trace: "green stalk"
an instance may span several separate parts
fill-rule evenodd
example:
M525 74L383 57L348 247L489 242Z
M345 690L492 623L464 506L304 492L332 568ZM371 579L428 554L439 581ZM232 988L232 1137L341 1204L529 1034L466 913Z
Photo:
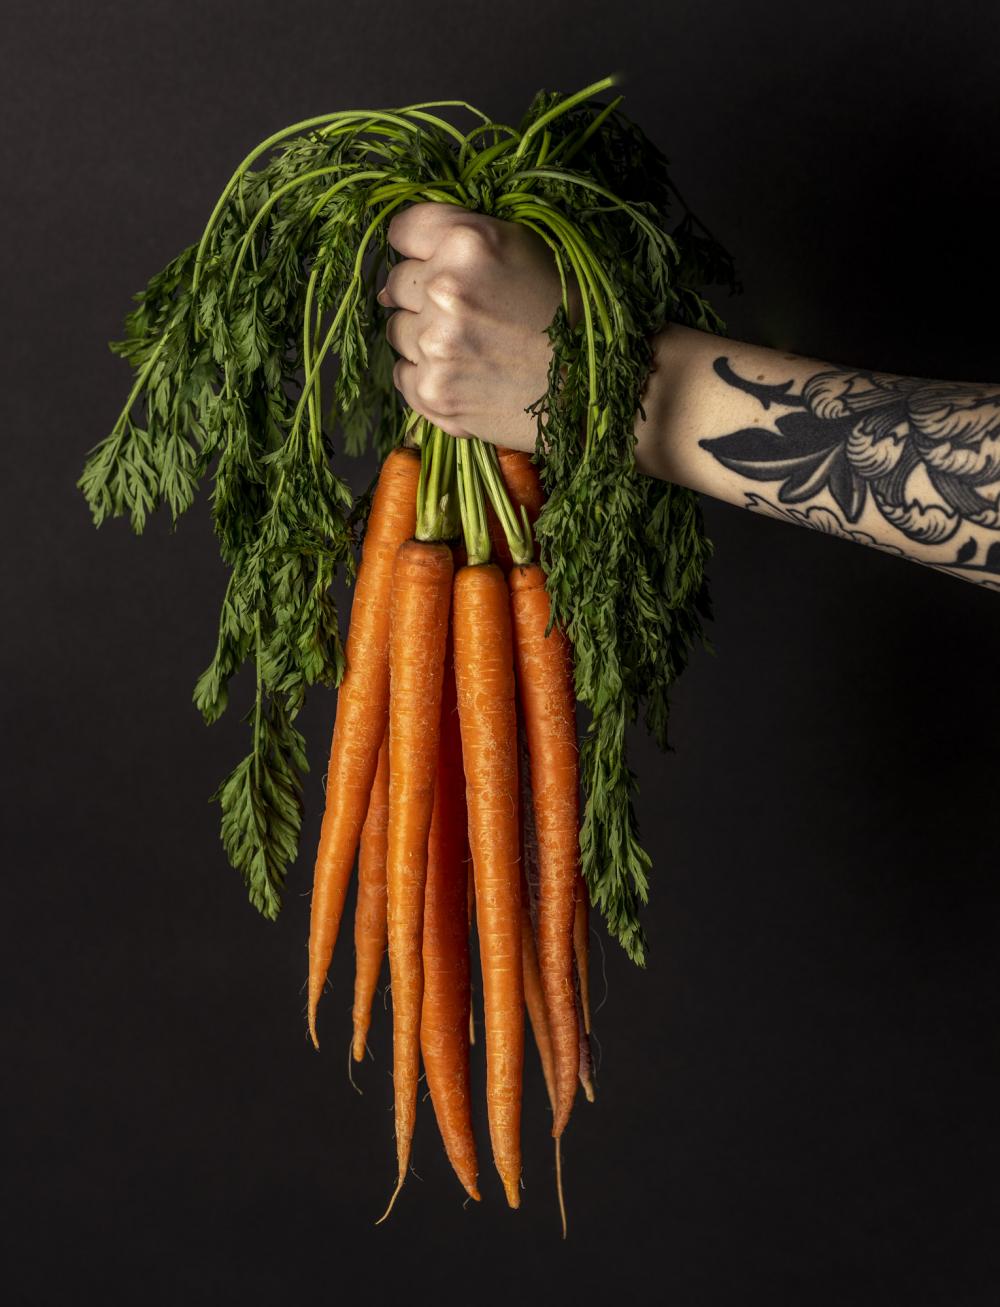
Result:
M510 181L519 180L536 176L564 182L593 192L611 201L612 207L625 213L649 236L657 242L662 241L676 251L676 246L668 234L659 228L646 216L629 203L598 183L584 177L552 167L536 167L522 170L510 176Z
M315 333L310 330L315 290L321 265L320 260L323 253L322 247L318 252L306 288L303 318L303 365L305 373L309 375L312 369L312 353L318 333L318 314ZM314 451L320 446L321 418L320 417L319 374L317 373L315 382L309 389L309 413L311 445Z
M473 139L480 134L492 130L495 136L498 131L507 131L512 139L502 142L495 140L493 145L487 147L472 155L470 166L473 172L480 169L488 159L484 161L484 156L494 152L490 157L495 157L519 139L519 134L514 128L502 123L487 121L476 126L467 133L459 153L458 164L459 174L464 182L472 174L465 172L466 158L469 153Z
M243 238L234 260L227 290L227 307L231 302L232 294L248 248L258 227L278 201L286 194L309 181L330 173L343 171L346 165L331 165L304 173L284 185L271 194L254 217ZM324 201L349 182L386 177L385 171L355 173L338 183L324 194ZM310 216L310 222L316 217L314 211Z
M196 292L200 279L201 270L211 237L217 222L234 189L239 185L243 175L258 158L287 138L318 127L327 127L329 134L334 136L348 132L360 120L366 120L357 131L362 136L368 124L385 123L397 124L405 132L420 132L420 127L391 112L363 110L359 111L341 111L303 120L274 134L256 146L242 161L219 197L206 225L196 255L191 286L192 295Z
M471 443L482 484L506 537L513 562L521 567L533 562L534 554L531 527L524 504L520 505L521 521L518 522L517 514L511 501L503 478L495 445L472 437Z
M415 538L422 541L435 541L450 540L458 535L459 519L455 478L457 440L423 418L424 434L420 443L421 463L417 494L417 514Z
M356 299L360 291L361 279L361 267L372 233L389 213L401 204L403 199L397 199L383 208L372 221L364 235L358 249L352 277L322 344L312 361L312 365L306 372L303 389L293 413L290 438L297 433L301 422L303 407L307 402L322 363L333 344L337 328L350 306L352 299Z
M552 155L553 159L562 149L567 148L560 162L564 166L603 124L607 117L622 103L624 96L619 95L606 105L603 109L588 125L576 140L572 141L568 138L557 146Z
M490 125L490 120L484 112L462 99L452 99L417 103L405 107L399 112L408 113L420 109L448 107L461 107L483 120L486 125Z
M514 157L520 158L531 139L550 122L583 101L614 85L621 79L614 74L596 82L558 103L532 123L523 136Z
M472 566L488 562L490 558L490 542L483 489L469 439L461 438L456 441L458 497L468 565Z
M157 343L139 372L116 422L112 434L116 436L116 451L120 446L131 410L143 389L154 367L165 347L170 332L181 316L181 311L177 311L163 331ZM88 453L93 454L101 445L95 445Z
M546 222L575 256L574 266L581 289L590 288L606 340L611 340L613 330L605 300L598 294L597 285L598 281L613 305L617 302L613 287L601 264L576 224L558 209L543 199L523 192L516 192L498 198L496 209L505 208L510 200L514 200L516 220L520 221L522 212L533 212L538 220ZM580 276L579 264L584 269L584 277Z
M462 173L462 181L467 184L475 175L513 147L517 139L516 132L513 138L502 141L488 147L474 155Z
M562 239L580 286L587 346L588 376L588 401L584 453L583 457L586 461L592 447L598 402L596 347L591 302L591 296L597 305L606 342L610 342L612 335L610 322L607 318L602 299L598 294L587 259L579 254L570 228L559 222L554 209L538 206L538 221L547 223ZM520 211L516 220L521 222Z

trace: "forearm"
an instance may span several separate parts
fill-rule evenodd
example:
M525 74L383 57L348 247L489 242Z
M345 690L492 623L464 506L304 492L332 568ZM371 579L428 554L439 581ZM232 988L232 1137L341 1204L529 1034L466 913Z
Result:
M636 422L638 467L648 474L682 484L707 495L943 569L962 577L1000 590L1000 386L908 378L842 366L732 340L671 323L654 341L655 362Z

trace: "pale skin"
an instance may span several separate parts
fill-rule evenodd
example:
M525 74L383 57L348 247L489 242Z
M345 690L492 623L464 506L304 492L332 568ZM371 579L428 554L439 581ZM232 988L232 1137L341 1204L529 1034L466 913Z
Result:
M900 377L788 353L669 323L653 339L654 362L635 421L636 465L643 474L681 484L703 494L923 563L1000 591L1000 385ZM406 404L455 437L475 436L509 448L534 451L538 430L536 417L524 411L547 391L551 344L546 332L564 293L550 248L530 229L446 204L421 203L400 212L391 220L387 238L399 256L378 299L390 311L385 334L398 355L393 380ZM573 324L581 319L581 301L575 282L568 284L566 306Z

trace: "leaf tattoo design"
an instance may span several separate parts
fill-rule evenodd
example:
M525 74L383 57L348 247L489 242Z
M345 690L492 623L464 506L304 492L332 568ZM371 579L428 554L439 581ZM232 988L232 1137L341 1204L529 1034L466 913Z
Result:
M903 558L913 558L903 550L892 544L877 539L868 533L854 529L841 520L835 511L825 506L812 505L805 509L781 506L754 492L746 492L746 507L755 513L811 528L821 533L861 544ZM975 579L979 585L1000 593L1000 542L994 542L986 551L984 561L978 564L972 561L979 548L976 540L971 537L958 549L954 560L927 564L925 559L912 559L940 570L961 576L965 579ZM968 576L969 572L983 574L974 578Z
M716 374L728 384L755 397L767 410L773 403L794 410L775 419L776 431L753 427L698 442L722 464L741 475L757 481L781 482L776 498L785 505L801 504L827 489L848 523L857 523L870 496L883 517L911 540L933 545L950 540L964 524L1000 529L1000 386L911 378L860 369L827 369L811 376L797 396L791 393L793 381L764 385L739 376L723 356L713 364ZM968 566L969 553L955 562Z

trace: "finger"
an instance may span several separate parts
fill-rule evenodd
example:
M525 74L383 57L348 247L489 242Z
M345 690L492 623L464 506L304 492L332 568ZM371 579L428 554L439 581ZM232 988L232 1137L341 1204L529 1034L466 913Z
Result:
M465 224L479 216L461 206L443 202L426 201L413 204L398 212L391 218L387 232L387 238L390 244L406 257L427 261L432 257L445 233L457 225Z
M388 308L399 308L417 312L422 308L425 298L423 287L423 270L425 265L417 259L406 259L395 264L388 273L384 287L376 297L379 303Z
M471 434L458 420L441 413L424 402L417 393L419 374L417 365L405 359L399 359L395 364L393 370L393 381L408 407L427 419L447 434L458 437L466 437Z
M407 361L414 365L420 362L421 356L417 342L418 317L416 313L405 310L397 310L391 314L386 324L385 334L390 346Z

